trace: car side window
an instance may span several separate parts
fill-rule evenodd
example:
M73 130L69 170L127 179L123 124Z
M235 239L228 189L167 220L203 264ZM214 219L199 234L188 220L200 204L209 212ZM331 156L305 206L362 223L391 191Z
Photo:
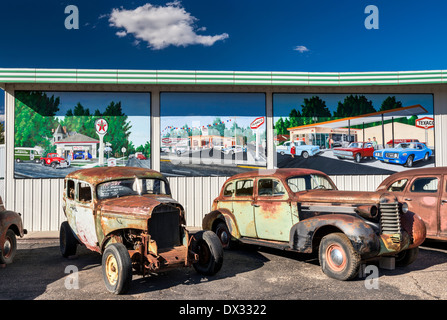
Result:
M79 182L78 185L78 200L81 202L91 202L92 198L91 188L89 184L83 182Z
M231 182L227 184L224 189L223 196L226 197L232 197L234 190L233 182Z
M236 188L235 195L238 196L252 196L253 194L253 180L241 180L236 182Z
M273 179L260 179L258 182L258 195L261 196L277 196L284 195L285 193L285 189L281 182Z
M74 200L75 192L75 184L73 180L68 180L67 183L66 195L68 199Z
M415 179L410 188L410 192L431 193L436 193L438 190L438 179L435 177L424 177Z
M393 192L400 192L404 191L405 188L407 184L408 180L409 179L401 179L394 182L391 185L388 189L388 191Z

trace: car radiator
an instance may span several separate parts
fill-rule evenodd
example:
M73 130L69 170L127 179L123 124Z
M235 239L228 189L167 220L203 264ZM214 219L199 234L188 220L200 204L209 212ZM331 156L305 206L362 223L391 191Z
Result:
M159 249L167 248L176 246L180 245L180 211L177 207L170 205L158 205L153 211L151 217L148 221L148 229L151 239L155 240Z
M381 217L380 220L381 234L391 234L400 235L395 239L396 243L400 241L401 227L399 209L398 202L394 202L390 203L381 203L380 206Z

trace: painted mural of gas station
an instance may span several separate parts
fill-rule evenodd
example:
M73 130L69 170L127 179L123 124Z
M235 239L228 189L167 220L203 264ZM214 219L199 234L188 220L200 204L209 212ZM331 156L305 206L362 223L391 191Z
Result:
M305 167L324 171L330 174L388 174L405 170L411 167L433 167L435 153L433 103L431 95L404 95L398 96L370 95L366 97L361 95L332 95L328 94L321 97L308 95L297 95L278 100L276 105L281 105L286 111L284 101L301 103L301 111L290 107L289 117L275 117L275 127L278 138L275 142L276 147L277 167ZM403 106L406 101L413 104ZM336 106L329 106L330 102Z

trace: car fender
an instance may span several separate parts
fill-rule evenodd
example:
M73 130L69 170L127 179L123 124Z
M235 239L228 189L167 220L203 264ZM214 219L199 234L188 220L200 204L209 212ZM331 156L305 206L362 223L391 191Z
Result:
M380 251L380 241L373 228L364 220L356 216L345 214L327 214L312 217L301 221L292 226L290 233L289 247L300 252L311 253L317 248L322 237L330 233L337 232L341 232L345 234L351 242L355 250L363 257L371 257L377 255Z
M239 239L241 236L237 225L235 216L231 211L227 209L222 208L213 211L205 215L202 224L202 230L212 230L215 221L220 220L225 221L227 226L230 233L234 238Z
M23 227L23 223L21 218L19 214L15 212L6 210L1 212L0 219L0 243L4 242L5 235L7 230L11 228L17 236L23 237L27 232Z

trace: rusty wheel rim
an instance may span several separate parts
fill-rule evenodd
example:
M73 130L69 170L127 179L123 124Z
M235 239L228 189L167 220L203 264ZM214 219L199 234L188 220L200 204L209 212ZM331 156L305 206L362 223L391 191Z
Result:
M329 267L336 272L338 272L342 271L345 267L347 262L346 255L346 254L343 248L338 244L332 244L327 247L326 252L326 260Z
M118 279L118 265L116 260L114 256L112 255L108 255L105 265L106 269L106 276L108 280L108 281L112 286L115 285Z

